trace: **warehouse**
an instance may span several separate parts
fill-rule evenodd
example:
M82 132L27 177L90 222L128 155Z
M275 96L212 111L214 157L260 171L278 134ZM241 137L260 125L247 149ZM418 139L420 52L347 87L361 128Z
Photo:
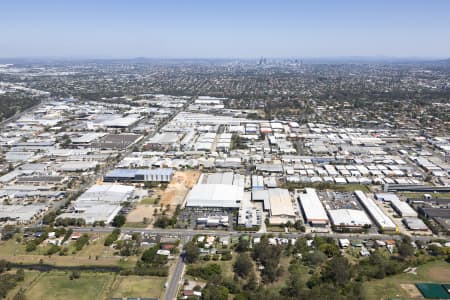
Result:
M298 194L298 198L300 202L304 216L306 222L313 226L323 226L329 223L329 220L326 212L317 194L315 189L311 188L305 188L304 192Z
M84 219L87 224L91 224L95 222L103 221L107 224L111 223L114 218L120 211L122 207L119 205L110 204L88 203L80 202L75 205L74 212L64 213L57 217L62 219L67 218L79 218Z
M232 172L225 172L223 173L212 173L204 174L206 173L201 174L201 175L198 181L199 184L220 184L231 185L244 186L245 182L245 180L244 176L239 174L235 174Z
M239 208L244 195L244 191L243 186L227 184L196 184L188 194L186 198L186 207L224 208L232 209Z
M252 201L257 202L262 202L263 204L263 209L266 211L270 211L270 207L269 194L268 190L253 190L251 193Z
M332 224L337 227L346 228L358 228L367 227L371 226L371 222L369 218L364 211L360 210L352 209L337 209L333 210L328 211Z
M109 149L125 149L129 147L140 140L143 137L141 135L133 134L110 134L105 136L98 141L91 144L92 148Z
M384 213L376 204L373 200L368 198L362 191L358 190L354 192L356 196L360 202L367 211L372 218L376 224L381 230L392 231L396 231L397 227L390 218L386 215Z
M295 210L288 190L286 189L277 188L268 190L269 195L270 207L270 220L269 218L271 224L283 224L288 221L295 222L296 216Z
M254 175L251 177L252 183L252 190L263 190L264 188L264 180L263 176Z
M418 214L417 213L409 204L398 199L396 199L392 198L390 203L393 208L400 216L405 217L417 217Z
M405 225L406 225L408 229L415 231L427 231L428 229L428 228L424 222L420 219L415 217L407 217L402 220Z
M132 198L134 191L134 187L116 184L105 184L101 185L95 185L90 188L79 197L76 201L76 203L81 202L100 202L111 203L115 204L118 203L122 203Z
M169 168L161 168L157 169L116 169L110 172L104 176L104 181L107 182L170 182L173 176L173 170Z
M43 213L47 209L47 205L36 205L0 205L0 221L7 221L12 222L18 224L27 224L31 222L36 217Z

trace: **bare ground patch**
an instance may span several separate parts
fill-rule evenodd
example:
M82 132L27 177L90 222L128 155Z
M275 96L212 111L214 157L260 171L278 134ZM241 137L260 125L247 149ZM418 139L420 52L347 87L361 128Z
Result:
M422 296L420 292L416 287L414 284L400 284L400 286L408 295L408 297L415 298L421 298L421 296Z
M427 275L431 280L441 282L445 282L450 280L450 269L449 267L439 266L435 266L427 270Z
M170 206L170 212L173 212L177 205L181 205L187 193L196 183L200 175L200 171L177 171L174 175L166 190L163 193L161 199L161 204L165 207Z

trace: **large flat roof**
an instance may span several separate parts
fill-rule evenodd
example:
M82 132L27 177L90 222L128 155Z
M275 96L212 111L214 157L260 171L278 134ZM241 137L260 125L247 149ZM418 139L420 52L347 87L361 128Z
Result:
M382 211L380 207L378 207L374 201L366 196L362 191L358 190L354 192L358 199L374 220L378 226L382 229L384 229L395 230L397 227L393 221Z
M350 209L337 209L333 210L329 210L328 212L332 221L334 225L339 226L357 226L361 227L365 225L371 225L371 221L364 211L360 210Z
M306 222L316 223L314 222L323 223L328 223L329 220L326 212L317 194L315 189L311 188L305 188L304 192L299 194L299 200L306 218Z
M244 191L243 186L232 185L226 184L196 184L188 194L186 198L186 206L205 207L213 207L234 208L238 208L244 196Z
M117 184L102 184L100 185L94 185L85 192L76 200L77 202L88 201L100 201L110 203L118 203L123 202L127 200L129 196L131 196L135 189L133 186L129 186Z
M279 216L294 217L296 216L294 207L288 189L275 188L267 190L269 194L270 208L270 216Z

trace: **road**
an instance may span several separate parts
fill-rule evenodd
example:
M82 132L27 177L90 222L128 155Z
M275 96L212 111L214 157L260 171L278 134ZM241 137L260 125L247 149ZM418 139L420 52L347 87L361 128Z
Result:
M183 237L191 237L195 235L233 236L249 235L253 237L260 237L265 234L269 234L271 233L249 232L214 230L205 230L183 229L161 229L121 228L122 232L126 233L141 232L152 235L174 236ZM352 240L374 239L387 240L389 239L398 240L402 239L402 235L395 235L372 233L373 234L355 233L313 233L312 236L332 237L338 239L344 238ZM86 232L108 233L113 231L113 227L73 227L73 231ZM287 238L293 238L304 237L308 234L294 232L296 233L272 233L276 236L281 236ZM412 240L428 241L440 238L436 236L412 236Z
M169 282L164 298L166 300L171 300L176 299L178 293L179 287L181 283L185 267L185 265L183 255L183 251L178 258L175 268ZM183 237L182 242L182 243L183 248L185 244L190 240L190 236L187 235Z

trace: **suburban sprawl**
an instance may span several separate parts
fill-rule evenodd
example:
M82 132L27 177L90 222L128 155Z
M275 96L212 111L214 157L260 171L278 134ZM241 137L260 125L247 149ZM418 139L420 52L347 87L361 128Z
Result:
M258 60L174 60L47 62L16 62L0 64L0 299L238 299L450 299L450 66L448 61L379 63L375 62L322 63L298 59L276 60L262 58Z

